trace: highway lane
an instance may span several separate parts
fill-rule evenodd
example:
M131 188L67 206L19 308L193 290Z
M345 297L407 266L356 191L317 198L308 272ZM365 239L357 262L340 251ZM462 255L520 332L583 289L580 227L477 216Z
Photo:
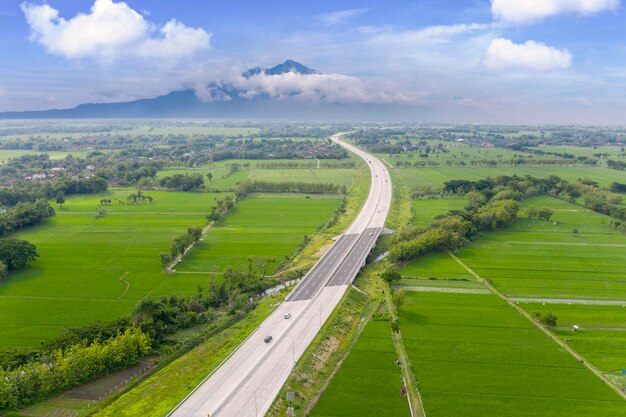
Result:
M391 181L386 168L380 160L353 146L342 141L339 135L334 135L332 140L365 160L371 171L371 185L368 197L360 213L348 229L308 273L290 295L231 355L228 359L168 415L178 417L207 417L231 417L264 416L298 359L306 349L341 299L360 270L383 228L391 201ZM265 343L264 338L270 335L274 338L270 343ZM292 315L288 320L284 318L285 314Z
M346 252L352 245L359 236L357 233L350 235L342 235L332 246L329 250L309 271L302 280L302 285L298 286L287 298L286 301L306 300L311 299L318 290L323 287L328 277L343 258Z

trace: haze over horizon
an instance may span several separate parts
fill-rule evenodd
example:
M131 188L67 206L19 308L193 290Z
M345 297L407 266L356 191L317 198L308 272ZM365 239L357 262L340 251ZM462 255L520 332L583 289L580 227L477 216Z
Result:
M85 103L114 103L153 97L192 88L200 100L217 104L231 100L216 90L215 85L236 88L238 98L251 101L263 96L279 102L341 107L346 115L360 106L402 108L410 121L431 122L621 124L626 101L626 43L621 35L626 27L626 16L620 0L527 0L395 1L324 1L309 5L298 2L225 2L217 4L195 1L162 4L143 0L72 2L68 0L40 1L7 1L0 4L0 25L3 35L0 40L0 112L69 108ZM290 58L318 71L314 74L290 72L243 77L243 73L254 66L269 68Z

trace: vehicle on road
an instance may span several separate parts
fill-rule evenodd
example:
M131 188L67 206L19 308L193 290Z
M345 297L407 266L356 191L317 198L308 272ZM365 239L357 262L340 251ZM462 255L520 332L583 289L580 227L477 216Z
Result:
M267 336L264 340L265 343L270 343L272 341L273 337L271 336Z
M290 319L292 315L290 314L292 313L287 313L284 315L284 319Z

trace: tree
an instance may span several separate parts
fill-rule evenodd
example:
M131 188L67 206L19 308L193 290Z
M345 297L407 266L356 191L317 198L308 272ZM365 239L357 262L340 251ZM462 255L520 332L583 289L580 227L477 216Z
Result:
M390 283L401 280L402 276L399 272L392 267L388 267L380 274L381 278L383 278L386 282Z
M210 182L212 182L213 174L210 172L206 174L206 175Z
M545 325L550 327L554 327L557 326L558 320L557 316L551 313L542 316L540 320Z
M395 291L394 292L392 296L392 300L396 307L396 309L400 309L403 304L404 304L406 297L406 290L404 289L399 289Z
M56 200L55 198L56 203L60 205L62 207L65 202L64 193L60 191L59 191L56 196Z
M26 266L27 263L36 259L39 255L36 250L35 246L27 241L18 239L0 239L0 262L4 263L9 271Z
M391 328L394 333L398 333L400 329L399 325L399 321L398 320L394 320L390 323L391 327Z

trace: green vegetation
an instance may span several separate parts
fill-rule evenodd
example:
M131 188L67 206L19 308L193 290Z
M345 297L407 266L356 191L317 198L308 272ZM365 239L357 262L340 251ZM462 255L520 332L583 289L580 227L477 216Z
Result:
M505 230L488 234L465 248L460 255L464 262L485 279L489 279L497 289L512 297L562 298L622 300L626 291L626 258L621 255L626 247L626 236L608 226L611 218L546 195L530 199L522 204L522 210L532 207L547 207L554 211L551 222L533 220L523 216ZM572 233L575 228L579 233Z
M142 205L118 204L118 200L126 201L129 189L118 189L108 194L89 196L70 197L54 217L37 226L25 229L11 236L27 240L36 245L41 256L27 268L13 272L11 278L0 284L0 331L0 347L24 346L35 347L41 341L58 335L64 327L85 325L99 320L109 321L131 313L139 300L149 295L156 297L178 294L196 294L198 286L206 287L212 275L163 275L159 253L167 251L174 239L191 226L205 224L205 217L214 201L224 195L217 194L150 191L154 203ZM328 219L341 201L337 199L317 199L266 196L247 198L233 214L233 224L226 218L219 232L205 240L196 257L189 257L190 265L209 265L201 255L208 253L210 258L217 260L216 265L211 262L210 271L222 271L227 265L247 267L249 254L274 258L273 268L297 247L305 234L310 234ZM100 206L101 199L113 200L111 206ZM101 209L107 213L104 217L94 218Z
M400 322L406 348L419 385L427 415L432 417L501 415L522 417L582 415L597 417L626 415L623 400L573 358L497 297L490 294L447 294L420 292L409 292L400 311Z
M314 417L378 415L376 416L410 416L407 398L400 395L400 391L403 385L399 367L396 363L397 355L390 336L391 332L388 321L371 321L366 326L352 350L331 383L326 389L310 415Z
M25 267L30 262L36 260L39 256L35 246L27 241L18 239L0 239L0 263L6 267L9 272L16 269Z
M414 213L412 224L417 227L422 228L427 227L433 220L437 216L445 214L450 211L455 210L462 210L467 205L468 201L462 198L440 198L436 199L412 200L412 206Z
M45 363L32 362L10 371L0 370L0 410L7 409L15 409L46 398L119 369L125 368L134 364L150 351L150 338L136 328L129 328L125 332L114 337L103 343L97 340L88 346L81 344L76 344L67 349L51 351Z
M0 214L0 236L27 226L35 225L54 215L55 211L46 200L39 200L33 203L17 203L14 207L8 208L5 212Z
M230 354L272 311L269 306L275 303L284 297L286 293L281 293L260 301L255 309L239 322L220 331L210 333L206 341L194 348L188 353L168 364L127 392L108 400L94 413L94 417L143 416L164 416L194 388Z
M177 272L222 272L226 266L247 265L249 257L268 260L268 273L274 272L276 268L302 241L304 236L312 234L339 206L341 200L337 198L306 198L300 195L292 197L268 195L259 195L242 200L230 214L214 227L204 240L197 243L194 248L176 268Z

